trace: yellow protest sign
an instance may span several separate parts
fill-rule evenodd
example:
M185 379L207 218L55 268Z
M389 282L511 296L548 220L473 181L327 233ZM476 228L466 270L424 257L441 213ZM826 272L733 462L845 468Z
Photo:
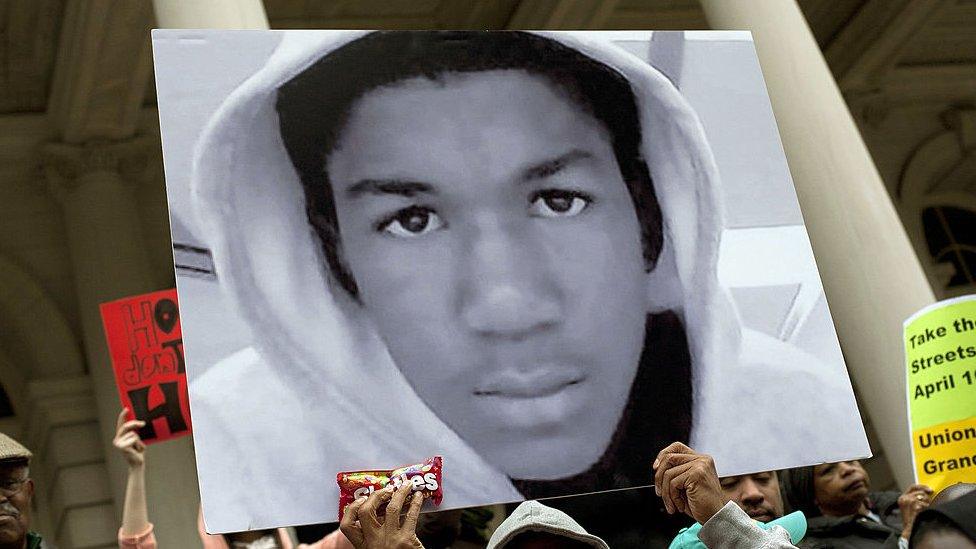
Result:
M976 295L942 301L920 311L904 322L906 356L909 422L913 441L913 458L918 482L929 485L937 491L956 482L976 482Z

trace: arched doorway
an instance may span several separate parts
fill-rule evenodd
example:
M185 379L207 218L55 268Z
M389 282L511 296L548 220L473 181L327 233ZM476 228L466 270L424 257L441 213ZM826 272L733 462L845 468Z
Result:
M896 191L898 208L907 232L926 270L933 288L938 297L945 298L976 292L976 171L976 108L958 108L945 112L946 130L932 136L919 145L905 165Z
M952 273L942 289L948 295L968 293L976 286L976 210L966 208L959 205L931 205L921 210L921 222L929 255L936 264L949 264L952 268Z

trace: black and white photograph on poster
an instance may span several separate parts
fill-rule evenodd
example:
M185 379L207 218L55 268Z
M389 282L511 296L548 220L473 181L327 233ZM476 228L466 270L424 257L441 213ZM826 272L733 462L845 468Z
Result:
M661 448L677 440L714 456L720 476L866 457L870 455L749 32L628 32L239 31L155 30L153 36L156 83L201 497L208 531L219 532L336 521L339 471L393 468L439 454L444 457L444 509L651 485L651 462Z

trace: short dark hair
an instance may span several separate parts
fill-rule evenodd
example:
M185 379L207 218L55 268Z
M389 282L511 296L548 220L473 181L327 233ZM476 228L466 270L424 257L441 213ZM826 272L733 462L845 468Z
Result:
M0 471L8 471L14 474L20 470L24 470L24 477L30 478L30 459L25 457L16 457L14 458L0 460Z
M910 546L915 546L923 541L929 534L957 533L961 535L966 535L958 527L954 521L940 514L928 514L916 521L912 528L912 533L910 537Z
M28 468L30 464L30 459L26 457L14 457L0 460L0 468L8 469L19 468Z
M545 78L565 92L586 112L602 124L610 135L616 160L633 202L640 224L644 259L648 271L654 268L663 245L662 217L648 168L640 152L642 137L639 113L633 91L627 79L617 71L557 41L534 34L515 31L486 32L414 31L410 32L380 31L356 39L327 54L278 88L276 106L283 143L302 183L308 218L320 240L325 257L335 278L352 296L358 296L358 287L340 253L340 233L331 184L326 167L328 157L336 147L351 110L357 101L371 90L415 77L422 77L437 81L446 73L479 72L493 70L522 70Z

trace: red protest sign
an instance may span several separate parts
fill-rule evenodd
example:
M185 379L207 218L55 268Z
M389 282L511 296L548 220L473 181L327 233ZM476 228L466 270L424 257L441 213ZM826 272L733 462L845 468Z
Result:
M138 434L147 443L155 443L189 434L191 428L180 320L176 289L171 289L122 299L99 305L121 401L134 417L147 422Z

